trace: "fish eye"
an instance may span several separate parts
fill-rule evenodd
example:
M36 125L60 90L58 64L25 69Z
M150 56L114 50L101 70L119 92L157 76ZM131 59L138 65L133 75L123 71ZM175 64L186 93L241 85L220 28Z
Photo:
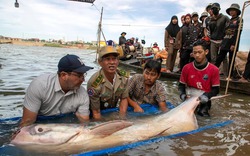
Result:
M47 129L41 126L35 125L37 126L32 127L30 130L30 134L33 135L44 133L50 131L50 129Z
M38 132L43 132L43 129L42 128L38 128Z

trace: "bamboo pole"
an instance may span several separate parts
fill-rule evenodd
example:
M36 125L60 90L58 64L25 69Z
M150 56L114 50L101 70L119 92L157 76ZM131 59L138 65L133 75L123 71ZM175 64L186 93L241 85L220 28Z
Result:
M244 13L245 8L250 4L250 1L245 1L243 5L242 11L240 19L240 21L238 29L236 41L233 54L232 60L231 62L228 76L227 81L226 87L225 94L226 95L228 91L229 81L230 83L231 72L233 67L233 63L235 59L237 47L238 47L239 41L238 43L240 35L242 26L242 21Z
M97 39L97 47L96 56L96 60L95 60L97 63L98 56L100 49L100 41L102 30L101 26L102 28L102 19L103 11L103 7L102 7L100 19L98 26Z

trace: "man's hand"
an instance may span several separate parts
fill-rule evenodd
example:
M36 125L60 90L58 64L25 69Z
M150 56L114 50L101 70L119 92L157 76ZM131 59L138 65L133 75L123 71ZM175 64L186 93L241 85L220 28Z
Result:
M180 97L181 100L184 101L186 100L187 96L186 94L181 94Z
M202 94L204 95L199 96L198 100L199 100L201 104L204 104L208 102L209 100L209 99L206 95Z
M139 105L134 108L134 112L144 112L144 111Z

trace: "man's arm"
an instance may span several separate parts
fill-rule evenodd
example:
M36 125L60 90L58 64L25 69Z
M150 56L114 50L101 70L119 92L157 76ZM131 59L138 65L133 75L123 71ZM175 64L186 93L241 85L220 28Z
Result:
M86 116L81 114L77 112L75 114L80 122L80 123L84 123L89 121L89 116Z
M187 97L186 92L186 85L180 82L179 83L178 87L180 98L182 101L185 101Z
M101 120L101 116L100 109L96 109L98 110L92 110L93 116L94 119L97 120Z
M166 102L164 101L159 103L159 107L162 112L164 112L168 111L168 108L166 106Z
M35 113L27 109L28 108L23 107L23 116L21 121L19 127L22 127L27 126L32 124L36 121L37 115L37 113Z
M124 118L126 115L127 110L128 106L128 102L127 98L122 98L119 106L119 114L121 118Z
M134 112L144 112L144 111L137 102L133 101L129 96L128 98L127 101L128 99L128 104L134 108Z

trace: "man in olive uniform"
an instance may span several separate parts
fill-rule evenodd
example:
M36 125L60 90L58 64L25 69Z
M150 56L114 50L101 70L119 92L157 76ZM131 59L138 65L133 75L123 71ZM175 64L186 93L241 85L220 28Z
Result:
M99 55L98 61L100 65L102 68L92 76L89 80L87 85L88 93L88 94L90 98L90 108L93 114L93 118L99 120L101 119L101 115L100 110L106 109L109 108L119 107L120 118L121 117L125 117L127 109L128 103L127 99L128 95L128 91L127 84L129 75L125 71L117 70L117 69L119 62L119 54L113 46L106 46L101 48Z

